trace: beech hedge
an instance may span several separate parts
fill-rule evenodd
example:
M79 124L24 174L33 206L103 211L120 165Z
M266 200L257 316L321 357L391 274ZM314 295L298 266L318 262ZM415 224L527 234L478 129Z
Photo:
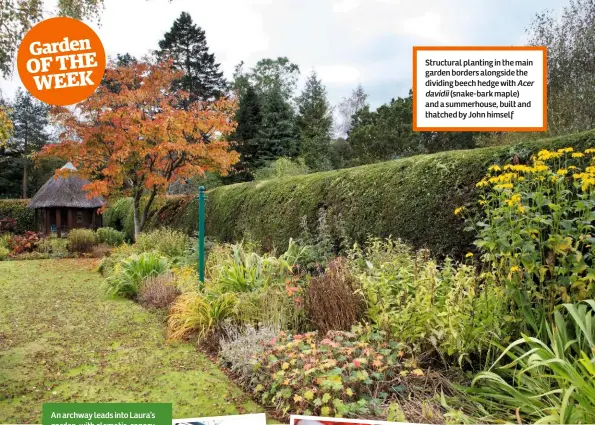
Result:
M485 174L491 164L502 164L515 160L521 163L528 162L533 154L542 149L557 149L570 146L579 149L595 146L595 130L573 135L498 147L422 155L376 164L328 172L219 187L207 192L207 236L224 241L235 241L247 239L260 243L264 249L285 249L290 238L299 237L303 230L304 220L311 232L315 231L322 210L336 240L345 235L350 242L363 241L369 236L401 238L416 247L427 247L437 256L451 255L457 257L471 249L473 235L464 231L462 220L454 215L455 208L462 206L474 208L476 184ZM195 234L197 229L197 200L191 197L173 197L161 202L162 206L152 214L148 224L149 228L167 226Z
M15 233L23 233L26 231L35 231L35 211L27 208L29 200L15 199L7 199L3 200L0 200L0 219L8 218L16 220L16 226Z

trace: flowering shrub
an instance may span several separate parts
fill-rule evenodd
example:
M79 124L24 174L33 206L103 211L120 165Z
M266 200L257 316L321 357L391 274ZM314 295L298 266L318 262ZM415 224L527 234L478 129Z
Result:
M383 332L372 332L357 326L352 333L337 332L329 333L326 338L318 343L315 333L291 336L283 332L268 343L267 349L256 357L252 380L254 391L260 398L263 404L274 406L279 412L311 415L334 416L382 415L382 407L390 396L404 392L406 379L419 379L424 374L406 354L408 350L403 344L387 340Z
M473 220L472 228L476 229L478 237L475 243L483 252L482 258L508 286L518 305L528 312L541 309L550 316L557 304L580 301L595 296L595 266L593 262L595 236L592 223L595 219L595 149L588 149L583 152L574 152L571 147L555 151L541 150L529 165L511 164L501 167L497 165L490 167L488 175L476 185L484 190L479 201L483 211L482 219ZM454 213L459 214L464 212L464 208L458 208Z

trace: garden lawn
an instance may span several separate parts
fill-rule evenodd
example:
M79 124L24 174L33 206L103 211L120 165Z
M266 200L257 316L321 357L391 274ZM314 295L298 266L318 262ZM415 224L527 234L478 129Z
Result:
M44 261L0 262L0 423L41 423L42 402L172 402L174 418L261 412L262 408L255 404L208 359L197 351L194 345L185 343L171 344L165 342L163 318L130 301L104 298L101 288L102 278L95 271L97 263L90 260L48 260Z

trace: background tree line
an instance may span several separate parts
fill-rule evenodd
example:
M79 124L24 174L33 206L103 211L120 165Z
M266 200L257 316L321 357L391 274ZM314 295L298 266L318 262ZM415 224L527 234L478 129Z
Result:
M193 22L190 14L182 13L159 43L152 55L156 59L172 59L175 68L183 71L184 75L174 86L190 93L189 101L213 101L225 96L237 97L239 107L235 116L237 127L229 139L235 142L234 148L241 155L232 175L222 178L213 174L172 184L169 193L193 193L199 184L211 187L223 184L342 168L383 161L416 154L511 143L524 139L545 137L540 133L412 132L412 91L406 97L397 97L373 110L369 104L365 88L359 85L335 107L331 106L323 83L314 71L307 78L303 89L296 91L301 68L286 57L264 58L250 68L241 62L236 68L231 80L226 80L215 57L208 47L205 31ZM549 135L561 135L595 128L595 4L595 0L570 0L559 18L549 11L538 14L528 30L530 45L544 45L548 47ZM48 123L48 108L24 92L18 92L14 100L0 105L0 134L5 140L0 145L0 197L30 197L48 177L55 166L46 160L40 169L33 169L30 156L52 140ZM72 9L81 17L94 16L92 6L101 2L72 2L91 9ZM118 66L126 66L138 60L127 54L117 56ZM10 71L4 61L1 69L5 74ZM5 49L3 58L10 57L11 49ZM103 81L107 86L115 82Z

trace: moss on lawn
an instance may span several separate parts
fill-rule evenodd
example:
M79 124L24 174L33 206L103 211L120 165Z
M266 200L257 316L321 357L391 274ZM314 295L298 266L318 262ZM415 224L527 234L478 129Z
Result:
M255 404L223 373L191 344L169 344L164 341L162 318L132 302L107 299L101 293L101 277L94 271L95 263L89 260L0 262L0 423L41 423L42 402L172 402L175 418L262 412L262 408Z

